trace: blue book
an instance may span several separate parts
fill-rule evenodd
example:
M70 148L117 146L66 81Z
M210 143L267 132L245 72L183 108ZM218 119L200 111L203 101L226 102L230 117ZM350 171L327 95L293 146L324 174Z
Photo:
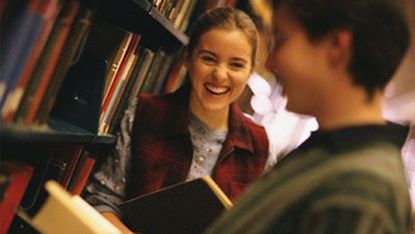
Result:
M39 0L30 0L27 5L16 18L11 28L10 32L3 41L1 48L2 52L0 62L0 107L1 109L9 93L15 89L22 71L30 55L30 53L38 38L45 20L41 15L39 9Z

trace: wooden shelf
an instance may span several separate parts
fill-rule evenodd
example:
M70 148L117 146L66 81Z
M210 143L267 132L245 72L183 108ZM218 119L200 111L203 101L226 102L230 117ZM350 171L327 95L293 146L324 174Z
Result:
M157 23L160 24L160 27L164 27L166 31L167 31L177 39L183 45L187 45L187 44L189 40L188 36L182 32L181 32L175 28L174 29L173 23L166 18L157 11L157 10L153 8L149 11L149 15L152 16Z
M151 4L144 0L121 0L117 1L111 0L104 0L100 2L97 11L97 17L105 19L126 30L144 35L152 41L169 50L174 50L187 44L189 39L187 35L174 28L173 23L159 13Z
M57 120L51 120L48 125L40 126L32 126L28 127L20 125L11 125L7 127L0 130L1 139L8 141L38 142L61 142L80 143L103 144L110 144L115 143L116 137L112 135L98 135L84 130L80 128L63 121Z

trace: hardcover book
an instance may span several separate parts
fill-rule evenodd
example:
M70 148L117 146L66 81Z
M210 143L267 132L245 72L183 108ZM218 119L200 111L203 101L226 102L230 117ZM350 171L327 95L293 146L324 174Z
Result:
M0 234L4 234L7 233L12 221L15 214L18 208L22 198L31 179L33 174L33 167L16 161L5 161L0 163L0 173L6 177L8 182L1 186L2 192L2 198L0 201Z
M46 190L48 191L49 195L45 203L31 221L32 225L42 233L48 233L71 234L75 233L90 234L121 234L121 231L119 230L79 196L73 196L66 192L59 184L54 181L47 181L45 184Z
M40 16L42 20L38 26L40 29L39 35L35 41L29 41L32 43L31 48L26 50L29 54L26 62L21 62L25 60L18 60L21 67L17 70L19 74L16 74L14 80L14 84L9 87L9 93L8 93L2 108L3 123L6 125L10 123L13 119L14 115L17 110L22 99L26 88L30 80L31 75L35 69L39 59L42 51L45 46L52 29L55 21L60 10L62 4L57 0L47 0L42 3L40 7Z
M155 192L144 195L124 202L119 207L124 213L125 221L131 230L148 234L159 233L178 233L182 234L191 233L200 233L207 228L209 224L225 210L232 207L232 203L220 188L208 175L204 177L170 186Z
M15 116L17 122L21 122L28 125L33 123L39 110L39 107L51 78L55 67L62 51L67 37L70 31L72 24L79 9L80 5L77 1L69 1L63 6L63 10L58 17L39 60L39 62L35 70L30 79L30 81L26 89L16 117Z

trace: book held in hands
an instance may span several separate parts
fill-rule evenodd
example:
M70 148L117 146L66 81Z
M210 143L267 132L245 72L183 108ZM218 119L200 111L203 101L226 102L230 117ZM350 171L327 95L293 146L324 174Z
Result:
M163 233L178 233L182 234L191 233L200 233L207 228L209 224L225 210L232 207L232 203L220 188L209 176L208 176L166 187L160 190L131 199L126 201L119 206L123 213L125 221L131 230L141 232L146 234Z

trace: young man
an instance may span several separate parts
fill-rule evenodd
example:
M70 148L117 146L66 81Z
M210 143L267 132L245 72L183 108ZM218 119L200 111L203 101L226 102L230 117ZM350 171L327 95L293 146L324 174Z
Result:
M236 204L209 228L208 233L395 233L407 233L410 222L411 206L400 154L400 150L408 129L386 122L381 116L381 106L383 90L397 68L408 47L409 35L407 23L395 0L350 0L344 1L322 0L274 0L273 34L274 44L267 64L282 84L288 100L287 109L294 112L316 116L320 128L307 141L277 164L275 168L258 181Z

